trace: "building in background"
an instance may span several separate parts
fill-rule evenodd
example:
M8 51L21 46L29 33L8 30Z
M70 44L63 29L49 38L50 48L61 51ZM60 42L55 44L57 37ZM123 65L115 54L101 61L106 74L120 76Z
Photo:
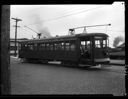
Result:
M113 59L125 59L125 42L115 48L112 48L110 51L110 58Z
M15 39L14 38L10 38L10 55L15 55ZM16 51L16 55L18 52L18 42L20 41L29 40L26 38L20 38L21 39L17 39L16 45L17 46L16 49L17 47Z

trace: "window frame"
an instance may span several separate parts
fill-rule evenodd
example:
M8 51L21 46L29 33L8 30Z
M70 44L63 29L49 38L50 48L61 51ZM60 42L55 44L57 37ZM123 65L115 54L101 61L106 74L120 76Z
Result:
M93 47L98 48L104 48L108 47L108 43L109 44L107 40L108 40L108 37L98 36L101 38L99 39L95 39L95 36L94 39L94 44L95 46ZM96 41L99 41L98 45L97 43L96 45ZM98 46L100 47L97 47Z

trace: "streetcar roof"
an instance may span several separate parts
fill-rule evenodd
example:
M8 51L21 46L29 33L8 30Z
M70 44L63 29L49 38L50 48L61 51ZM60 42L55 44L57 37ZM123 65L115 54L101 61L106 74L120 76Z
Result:
M82 34L69 35L63 36L54 37L46 38L37 39L33 39L21 41L18 43L22 43L35 42L48 41L57 41L70 40L75 40L80 37L88 37L97 36L101 36L108 37L108 35L104 33L86 33L88 34L84 33L80 33Z

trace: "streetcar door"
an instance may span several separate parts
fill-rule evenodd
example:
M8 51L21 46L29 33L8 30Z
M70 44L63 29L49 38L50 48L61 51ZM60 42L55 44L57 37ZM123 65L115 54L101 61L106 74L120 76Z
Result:
M89 38L85 39L86 38L82 39L81 38L80 47L80 52L82 64L83 62L88 63L89 61L89 64L92 60L92 42Z
M107 37L97 36L95 36L94 39L94 44L93 48L94 54L94 61L97 62L101 62L106 61L106 60L108 57L108 42Z

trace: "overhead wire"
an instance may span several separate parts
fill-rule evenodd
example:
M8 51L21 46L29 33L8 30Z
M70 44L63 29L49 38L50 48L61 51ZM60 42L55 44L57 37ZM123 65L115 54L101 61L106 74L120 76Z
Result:
M38 10L39 11L40 9L43 8L44 5L41 6L42 7L34 8L27 11L25 12L31 12L31 11L34 12L35 10ZM77 7L73 7L69 9L66 9L66 10L60 10L60 9L58 9L59 11L56 12L56 13L65 12L66 11L67 12L69 10ZM27 16L27 14L24 14L24 16ZM35 5L34 5L35 6ZM38 9L39 9L39 10ZM34 15L33 16L34 16Z
M62 10L58 9L60 11L55 12L58 13L64 12L62 13L68 12L73 10L75 10L73 9L77 7L73 7L69 8L65 7L67 9L63 10L65 9L60 9Z
M50 19L45 20L41 20L41 21L46 22L56 20L66 17L74 15L81 13L84 13L88 11L95 10L104 6L99 6L101 7L97 7L89 9L88 9L81 11L70 14L69 14L62 16ZM32 23L34 24L29 24L26 26L31 25L35 25L40 23Z
M28 29L27 31L26 29L21 27L20 30L25 31L25 34L28 33Z
M125 32L122 30L123 31L120 30L116 30L110 29L108 30L107 28L107 31L118 32ZM106 33L106 29L95 29L91 28L91 30L105 30Z
M63 10L62 11L60 10L58 12L55 13L60 13L65 11L69 13L63 13L64 15L61 16L65 16L65 14L74 13L74 12L72 12L74 10L78 12L77 10L82 10L82 9L79 9L75 7L72 7L72 8L66 10ZM42 7L36 8L32 10L37 10L37 9L40 9ZM32 15L31 17L34 17L34 15ZM58 18L58 17L55 17L55 18ZM50 19L45 20L46 21ZM31 24L28 24L28 25L31 25ZM75 9L73 9L73 8L75 8ZM70 10L70 9L72 9ZM30 10L30 11L32 11ZM24 15L25 16L25 15ZM53 18L52 18L53 19ZM50 20L51 20L51 19ZM42 20L43 21L43 20ZM38 24L38 23L37 24ZM24 26L24 25L23 26Z
M40 33L31 28L26 26L28 28L35 33L37 34ZM43 35L48 37L50 35L42 33L40 34L44 34ZM26 28L24 26L22 28ZM26 30L27 29L25 29L25 30Z
M85 9L81 11L82 10L78 11L78 10L75 12L71 12L76 9L69 10L65 10L67 13L68 11L67 15L62 15L62 16L49 19L45 20L41 20L41 21L46 22L57 20L62 18L74 15L87 12L88 11L95 10L95 9L103 7L104 6L99 6L101 7L97 7L89 9ZM40 23L32 23L34 24L29 24L26 26L31 25L35 25ZM106 31L112 31L114 30L107 30L107 26L106 28ZM122 32L120 31L114 31L116 32ZM38 7L37 9L39 9ZM41 8L41 7L40 6L40 8ZM63 9L63 11L64 11L64 10ZM65 14L65 13L64 12L64 14ZM69 13L70 13L70 14L69 15ZM25 28L25 30L26 30L26 29ZM100 30L101 30L101 29L100 28Z
M80 14L78 13L83 13L88 11L97 9L98 8L105 7L103 6L99 6L94 8L84 10L79 12L74 12L76 13L69 14L62 16L50 19L44 20L41 21L46 22L56 20L66 17L73 15ZM32 24L27 24L30 25L35 25L39 23L34 23Z
M75 15L75 14L83 13L89 10L92 10L96 8L89 9L82 11L76 13L70 14L69 15L64 15L64 16L56 17L51 19L47 19L47 20L41 20L45 22L48 22L49 21L57 20L61 18L70 16L70 15ZM40 23L32 23L32 24L28 24L28 25L35 25ZM43 7L35 8L33 10L36 10L42 8ZM62 10L62 11L68 11L69 13L73 13L67 10ZM72 10L71 11L75 9L72 9L73 7L71 8ZM73 5L74 6L74 5Z
M81 8L77 7L74 7L74 9L70 8L64 12L63 13L63 14L72 13L73 13L73 11L77 12L84 9L84 10L88 8L85 6L81 6ZM89 7L89 9L90 9L90 8Z
M72 11L82 10L77 7L71 7L73 8L69 8L63 11L59 11L59 13L67 14L68 13L72 13ZM82 7L82 9L83 9L83 8Z

